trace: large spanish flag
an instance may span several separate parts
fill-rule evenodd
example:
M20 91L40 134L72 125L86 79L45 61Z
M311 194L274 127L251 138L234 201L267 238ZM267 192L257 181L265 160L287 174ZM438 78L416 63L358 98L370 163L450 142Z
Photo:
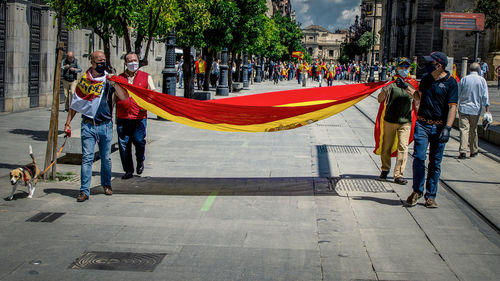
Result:
M221 131L246 132L271 132L297 128L327 118L348 108L366 97L383 86L384 82L336 86L329 87L302 89L266 93L205 101L200 101L173 96L136 87L114 76L111 80L120 84L136 102L139 106L163 118L179 123L197 128Z

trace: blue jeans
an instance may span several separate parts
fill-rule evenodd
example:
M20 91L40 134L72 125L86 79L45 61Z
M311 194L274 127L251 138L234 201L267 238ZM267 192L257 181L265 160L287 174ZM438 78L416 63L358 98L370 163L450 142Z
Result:
M297 74L298 80L298 84L301 84L301 74L299 71Z
M92 166L94 159L95 144L97 143L99 147L99 152L101 163L100 175L101 177L101 184L103 187L107 186L111 187L111 160L110 156L111 148L113 126L111 121L104 122L99 124L88 123L82 121L81 126L82 163L81 166L81 184L80 191L85 193L88 197L90 194L90 186L92 174Z
M180 72L179 75L179 88L182 88L183 82L183 75L184 77L183 72Z
M441 163L446 143L439 141L439 136L444 126L430 125L417 121L414 129L413 178L413 191L423 193L424 191L424 181L426 190L425 199L431 198L435 198L437 193L438 183L441 171ZM425 182L425 165L427 149L429 146L429 159L427 180Z
M141 119L137 120L129 119L121 119L117 118L117 130L119 145L119 149L123 170L126 172L133 173L134 167L132 157L132 143L134 144L136 155L136 163L142 163L145 159L144 155L145 151L146 139L145 141L146 133L147 119Z

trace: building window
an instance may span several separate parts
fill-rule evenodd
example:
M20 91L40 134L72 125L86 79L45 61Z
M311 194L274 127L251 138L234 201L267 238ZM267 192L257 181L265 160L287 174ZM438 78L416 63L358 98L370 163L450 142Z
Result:
M319 50L323 50L323 47L321 46L319 46Z
M334 56L334 51L333 50L329 50L329 56L332 57Z
M308 47L308 52L311 56L313 53L313 51L311 47L309 49Z
M311 36L310 35L309 39L312 40L315 38Z

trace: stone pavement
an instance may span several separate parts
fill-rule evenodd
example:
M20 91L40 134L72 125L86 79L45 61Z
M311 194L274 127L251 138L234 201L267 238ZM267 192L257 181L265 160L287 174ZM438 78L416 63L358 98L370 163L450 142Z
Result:
M373 152L373 121L378 107L374 97L368 97L354 107L321 122L293 130L273 133L231 133L199 130L168 121L148 120L146 167L143 176L124 181L119 178L122 173L118 152L112 152L114 196L106 197L98 186L99 160L95 164L91 199L83 204L74 202L80 184L68 181L39 183L33 199L26 199L21 186L14 201L0 201L0 280L355 280L497 280L500 273L499 198L500 177L497 146L481 142L481 153L476 159L456 160L458 142L452 138L446 149L441 184L437 199L439 209L425 209L422 203L413 208L404 208L402 203L411 191L411 185L403 186L373 180L380 172L380 160ZM8 169L29 162L28 145L32 145L37 159L42 163L50 111L45 109L0 115L1 150L0 197L9 195ZM252 85L251 90L238 93L245 94L297 88L294 82L283 82L276 86L266 82ZM150 253L134 259L97 258L100 252ZM39 212L59 212L65 214L51 222L26 222ZM60 171L77 178L80 166L58 165ZM129 271L147 265L156 266L152 271ZM411 156L404 175L411 180ZM128 265L127 270L110 270L119 263ZM166 254L159 263L152 254ZM95 269L77 269L86 265ZM73 127L76 131L78 122L73 120Z

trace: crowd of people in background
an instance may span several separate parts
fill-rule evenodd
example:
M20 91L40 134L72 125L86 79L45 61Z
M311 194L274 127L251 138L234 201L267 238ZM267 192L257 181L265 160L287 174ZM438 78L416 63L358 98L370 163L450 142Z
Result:
M333 86L333 81L345 81L353 83L362 83L367 82L370 70L370 64L365 61L353 61L349 63L339 63L332 60L328 61L318 59L308 62L305 60L284 61L278 60L265 60L264 58L260 64L256 58L250 58L247 63L248 78L249 83L253 83L258 75L260 75L260 81L273 81L275 85L282 81L297 80L297 84L307 85L307 80L318 82L320 87L325 84L328 86ZM207 68L206 61L199 55L196 60L192 58L193 71L198 89L203 87L205 72ZM220 78L220 59L215 59L212 63L209 75L209 79L210 87L214 88L218 85ZM233 62L229 69L232 73L232 82L241 82L244 69L242 62L240 62L238 75L236 75L238 70L236 62ZM177 73L177 80L179 88L183 88L183 67L184 61L182 56L176 65ZM388 80L397 74L397 62L389 62L386 66L386 74ZM380 78L382 74L382 64L378 63L374 65L375 76ZM416 62L412 62L410 69L410 75L415 78L417 69ZM486 63L485 71L488 72Z

